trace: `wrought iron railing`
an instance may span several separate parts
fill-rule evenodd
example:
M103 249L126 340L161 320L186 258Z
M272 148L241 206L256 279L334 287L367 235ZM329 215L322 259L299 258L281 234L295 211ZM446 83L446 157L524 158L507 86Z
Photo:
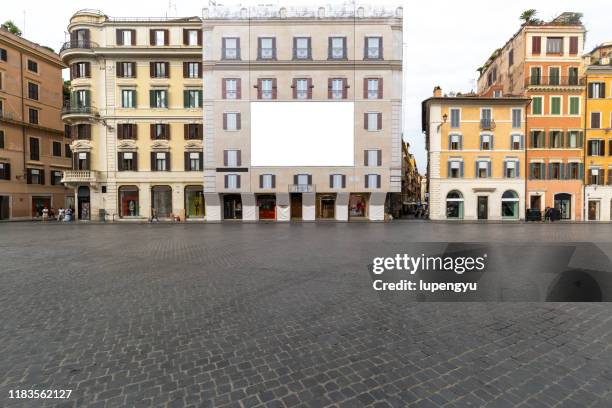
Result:
M292 193L310 193L315 192L315 185L313 184L290 184L289 187L289 192Z
M526 86L583 86L585 83L583 78L576 76L531 76L526 78Z

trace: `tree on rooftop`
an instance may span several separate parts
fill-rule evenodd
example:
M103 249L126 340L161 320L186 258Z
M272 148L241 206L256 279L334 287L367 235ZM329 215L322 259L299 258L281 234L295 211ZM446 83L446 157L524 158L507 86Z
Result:
M529 9L527 10L526 10L521 14L520 19L524 21L524 24L527 24L534 23L538 20L534 17L538 14L536 9Z
M12 20L6 20L2 25L11 33L15 35L20 36L22 35L22 31L18 28Z

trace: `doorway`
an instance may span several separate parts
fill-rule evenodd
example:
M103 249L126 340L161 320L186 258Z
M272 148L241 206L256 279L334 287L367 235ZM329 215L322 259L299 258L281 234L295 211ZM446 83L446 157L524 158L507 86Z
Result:
M487 220L488 218L488 196L478 196L477 203L477 214L478 220Z
M223 218L226 220L238 220L242 219L242 209L241 194L229 194L223 196L224 211Z
M298 220L302 219L302 194L300 193L291 193L291 219L295 219Z
M533 195L531 196L530 197L530 209L537 210L541 210L541 196L539 195Z
M78 203L77 201L78 219L81 220L90 220L90 190L88 186L80 186L77 193Z
M50 210L51 208L51 201L50 197L37 196L33 196L35 197L32 197L32 217L42 217L43 211L45 207Z
M274 195L262 195L257 197L257 203L259 214L259 220L276 220L276 199Z
M554 196L554 207L558 210L560 214L560 218L563 220L571 220L571 195L567 193L559 193Z
M9 205L10 197L8 196L0 196L0 220L6 220L10 218L10 209Z
M324 219L334 219L335 215L335 199L336 199L334 194L325 194L321 195L318 195L317 200L317 218Z
M600 218L600 201L598 200L589 200L588 205L588 220L591 221L598 221Z

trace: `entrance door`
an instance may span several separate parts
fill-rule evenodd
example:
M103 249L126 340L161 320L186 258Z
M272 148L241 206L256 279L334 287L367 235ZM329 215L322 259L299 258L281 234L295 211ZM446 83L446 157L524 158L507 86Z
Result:
M541 196L539 195L534 195L530 197L530 209L539 210L541 210Z
M43 210L45 207L50 210L51 208L51 199L48 197L32 197L32 216L35 217L42 217Z
M478 196L477 213L478 219L480 220L484 220L488 219L488 197L486 196Z
M561 220L567 220L571 219L571 195L567 193L561 193L555 195L554 199L554 203L555 209L559 210Z
M9 196L0 196L0 220L5 220L10 218L9 209Z
M319 217L323 219L333 219L335 214L335 198L332 196L327 196L325 197L321 197L320 204L320 210Z
M275 196L269 195L264 196L257 196L257 203L259 211L259 220L272 220L276 219L276 203Z
M78 188L77 194L78 198L77 208L78 212L78 220L90 220L90 188L86 186L82 186Z
M223 196L224 204L224 219L229 220L242 219L242 211L241 196L238 194L232 194Z
M294 219L302 219L302 194L300 193L292 193L291 196L291 218Z
M590 200L588 203L588 220L591 221L595 221L599 220L600 206L600 201L598 200Z

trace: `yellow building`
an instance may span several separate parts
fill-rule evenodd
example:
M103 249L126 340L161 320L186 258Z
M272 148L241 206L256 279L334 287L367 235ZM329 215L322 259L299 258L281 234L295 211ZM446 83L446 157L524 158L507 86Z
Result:
M612 42L597 47L584 58L586 84L585 121L586 147L585 196L586 205L585 212L585 219L592 221L612 221L612 80Z
M63 109L62 118L72 131L73 170L64 172L63 183L75 188L78 219L146 219L153 216L169 219L174 216L191 219L204 217L203 189L202 37L201 18L112 18L98 11L84 10L73 14L68 27L70 39L61 49L60 56L71 71L71 101Z
M512 97L481 97L473 95L459 96L443 96L439 87L434 90L434 97L423 101L423 130L426 135L426 145L428 152L428 169L429 211L431 220L515 220L524 219L525 187L526 164L525 159L525 121L528 99Z

